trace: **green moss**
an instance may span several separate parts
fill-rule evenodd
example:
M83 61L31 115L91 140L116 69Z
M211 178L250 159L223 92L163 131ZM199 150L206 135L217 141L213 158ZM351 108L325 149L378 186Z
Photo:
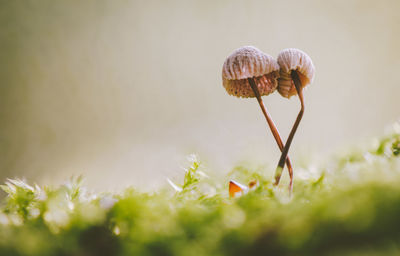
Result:
M82 178L72 179L64 185L56 188L33 186L21 180L9 180L1 187L7 194L0 211L0 255L238 255L399 255L400 229L400 160L399 154L400 134L394 131L364 148L358 148L332 159L324 166L306 168L296 172L294 192L290 198L285 184L275 188L271 182L272 168L251 169L245 166L237 167L223 180L207 176L205 168L197 158L192 157L183 179L183 184L165 188L153 193L142 193L130 188L120 194L89 194L82 185ZM240 197L232 199L228 197L228 180L233 177L242 184L257 179L259 187Z

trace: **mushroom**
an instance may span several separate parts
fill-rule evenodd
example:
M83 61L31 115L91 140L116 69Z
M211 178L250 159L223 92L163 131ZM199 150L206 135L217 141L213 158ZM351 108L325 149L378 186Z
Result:
M232 198L240 196L248 192L249 188L246 186L235 181L231 180L229 183L229 194Z
M258 49L252 46L244 46L234 51L225 61L223 66L222 75L223 85L228 93L229 94L238 97L247 98L256 97L263 113L274 137L281 151L283 150L283 144L279 133L273 121L266 110L262 100L261 96L268 95L276 90L278 85L279 69L278 63L270 56L262 52ZM286 161L291 181L293 176L293 171L289 157L287 156Z
M248 186L246 186L237 182L233 180L232 179L229 183L229 194L232 198L240 196L247 193L250 190L254 190L259 184L257 180L250 181Z
M292 48L281 50L278 56L277 60L280 67L280 76L278 80L278 92L284 97L289 98L294 95L298 94L301 104L301 108L296 120L289 135L286 143L281 155L275 175L275 184L278 184L281 176L285 161L289 151L292 141L303 115L304 111L303 88L312 82L314 77L315 68L311 59L307 54L300 50Z

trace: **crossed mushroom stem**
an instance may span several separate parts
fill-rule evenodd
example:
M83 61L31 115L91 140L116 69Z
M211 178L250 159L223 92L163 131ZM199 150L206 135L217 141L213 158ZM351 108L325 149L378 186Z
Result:
M294 131L289 142L289 146L286 150L286 144L284 148L284 146L280 135L273 121L267 111L264 105L256 84L253 78L248 78L248 81L256 97L259 104L268 124L281 152L282 152L281 158L279 166L280 166L279 171L275 176L275 185L278 185L280 180L281 175L286 159L286 165L287 165L290 179L289 188L290 193L293 187L293 171L290 159L288 155L288 151L290 146L291 141L294 135ZM299 97L301 97L302 102L302 95L303 94L299 93ZM303 111L300 115L302 116ZM282 159L282 164L280 163ZM297 85L296 88L297 90Z
M288 153L294 136L296 132L303 115L304 111L304 102L302 90L303 90L299 76L295 70L294 69L291 73L291 77L295 86L298 95L300 100L301 106L301 108L299 112L295 122L289 135L285 145L282 151L282 153L276 170L276 174L275 178L276 180L276 184L278 184L285 163L285 159L288 159ZM292 181L292 175L291 177L291 183Z

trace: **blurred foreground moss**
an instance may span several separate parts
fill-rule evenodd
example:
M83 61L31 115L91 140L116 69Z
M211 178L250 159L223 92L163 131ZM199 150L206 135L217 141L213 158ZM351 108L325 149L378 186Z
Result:
M119 194L91 194L83 187L81 178L75 178L58 188L33 186L19 180L9 180L1 187L7 194L0 211L0 255L400 255L400 133L399 124L395 124L391 133L364 147L355 149L333 158L323 165L296 169L294 195L290 198L287 194L286 185L276 188L271 184L273 168L254 170L241 166L232 171L225 180L218 180L207 175L199 161L194 156L185 174L183 185L178 185L169 180L172 188L166 188L154 193L142 193L130 188ZM240 198L230 199L227 192L228 180L232 177L243 183L257 179L260 186Z

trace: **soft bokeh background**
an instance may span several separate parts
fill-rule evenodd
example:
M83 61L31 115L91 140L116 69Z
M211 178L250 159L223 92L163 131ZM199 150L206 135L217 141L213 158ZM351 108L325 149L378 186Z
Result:
M306 111L291 150L293 160L310 156L326 155L342 147L380 133L384 127L399 118L400 79L398 73L400 66L400 1L348 1L226 1L126 1L55 1L51 0L29 1L0 1L0 180L10 177L24 177L37 182L60 182L72 175L84 174L90 187L116 189L131 185L144 189L150 189L165 183L165 177L180 175L185 156L191 152L198 153L212 171L224 173L243 160L258 165L278 163L279 152L255 99L239 99L227 95L221 84L221 69L225 58L235 49L244 45L253 45L275 57L282 48L293 47L302 49L311 56L317 69L314 82L305 93ZM287 100L275 94L265 97L265 103L285 139L299 110L298 98Z

